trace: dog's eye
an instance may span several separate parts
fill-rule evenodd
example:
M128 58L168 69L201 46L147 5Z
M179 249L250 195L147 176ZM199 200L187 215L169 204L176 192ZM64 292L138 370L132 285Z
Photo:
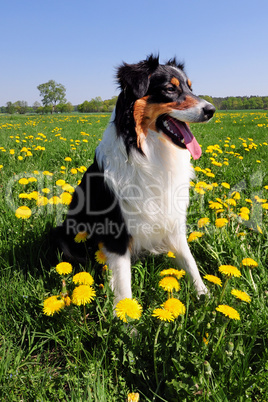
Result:
M166 88L166 91L170 93L174 93L175 92L177 88L176 87L172 85L168 85Z

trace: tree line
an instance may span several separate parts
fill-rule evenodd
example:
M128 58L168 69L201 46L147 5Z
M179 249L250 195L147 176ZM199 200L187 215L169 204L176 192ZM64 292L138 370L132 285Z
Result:
M42 105L38 102L35 102L30 108L26 101L7 102L6 106L0 107L0 112L9 114L18 113L18 114L33 113L43 114L48 113L69 113L76 111L83 113L98 112L111 112L116 104L117 98L116 96L104 101L99 97L92 98L90 101L86 100L81 104L74 106L66 100L66 89L63 85L52 80L48 81L48 82L41 84L37 87L40 93ZM211 97L206 95L200 97L210 102L219 110L236 110L259 109L268 109L268 96L264 97L257 96L243 97Z
M263 109L268 109L268 96L263 97L259 96L241 97L219 97L201 96L201 97L212 103L218 110L240 110Z

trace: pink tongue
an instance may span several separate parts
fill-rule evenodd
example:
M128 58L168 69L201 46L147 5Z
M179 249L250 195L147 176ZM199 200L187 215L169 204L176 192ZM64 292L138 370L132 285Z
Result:
M181 122L174 120L176 119L172 119L173 121L178 130L184 138L184 143L187 148L191 154L194 160L199 159L202 153L202 150L199 144L196 139L191 132L188 126L184 123L179 123Z

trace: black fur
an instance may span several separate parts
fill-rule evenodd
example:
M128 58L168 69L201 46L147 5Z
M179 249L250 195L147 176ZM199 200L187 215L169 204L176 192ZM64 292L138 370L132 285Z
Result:
M84 263L87 257L86 249L93 250L97 249L99 243L104 243L107 250L121 255L125 254L130 241L130 237L127 231L118 202L112 192L105 183L102 169L99 168L95 158L93 163L84 175L80 184L76 189L71 202L67 216L63 224L55 229L53 235L54 240L66 259L73 262L79 262ZM76 243L74 239L78 232L84 231L88 232L92 236L87 241L85 245Z

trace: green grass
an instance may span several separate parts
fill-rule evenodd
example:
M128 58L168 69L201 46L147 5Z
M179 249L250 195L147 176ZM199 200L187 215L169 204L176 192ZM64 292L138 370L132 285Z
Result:
M83 308L72 305L51 317L43 315L43 299L61 292L61 279L55 270L56 262L51 260L48 232L59 221L67 207L61 204L36 207L36 199L19 198L20 194L49 189L47 197L60 196L62 189L55 182L61 178L74 187L83 174L83 166L88 167L92 161L95 149L109 120L109 115L0 116L0 187L0 228L1 299L0 338L0 396L2 401L126 401L129 392L139 392L141 401L268 401L268 343L267 326L268 316L267 271L268 249L267 230L268 166L267 152L268 134L268 112L239 112L235 113L217 113L213 121L205 125L193 125L192 129L203 149L202 159L194 162L197 176L193 183L188 218L188 235L197 230L203 236L189 244L202 275L213 274L222 279L222 288L207 281L211 297L198 299L187 278L180 279L181 290L172 294L184 303L187 312L171 322L164 322L152 316L152 311L167 299L167 294L158 285L161 270L174 266L174 260L166 256L150 257L137 262L133 267L133 294L143 308L142 317L127 324L113 317L112 295L108 285L108 273L102 274L101 266L95 263L85 268L94 275L95 267L99 274L94 285L97 295L93 302L86 307L86 322ZM241 271L242 277L226 279L218 270L219 265L231 264ZM240 320L228 319L215 309L220 303L234 307L240 315ZM26 204L32 211L32 216L24 222L15 216L16 208ZM233 288L245 291L252 298L250 303L240 301L230 294ZM259 264L251 270L241 265L243 258L252 258ZM209 207L209 200L222 202L222 211L217 213ZM208 226L199 229L197 222L202 216L211 219ZM221 229L215 226L216 218L225 218L229 222ZM242 219L239 215L241 207L249 208L248 220ZM237 191L241 195L234 206L227 204ZM24 186L18 182L23 178L37 178ZM71 273L66 279L69 292L73 289ZM221 183L229 183L229 188L223 187Z

